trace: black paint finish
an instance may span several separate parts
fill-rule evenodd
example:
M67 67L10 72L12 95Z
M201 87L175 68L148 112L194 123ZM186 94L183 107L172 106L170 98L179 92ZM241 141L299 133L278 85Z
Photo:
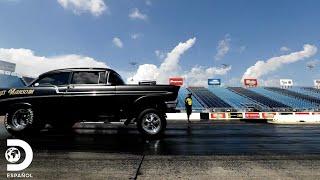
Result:
M179 87L168 85L125 85L121 79L118 80L119 84L110 83L108 79L109 74L116 74L116 72L110 69L94 68L75 68L73 69L64 69L52 71L39 76L38 80L36 80L27 87L22 88L0 89L0 114L3 115L9 111L12 106L23 105L27 105L32 107L36 113L38 113L42 120L54 121L58 120L63 121L66 119L78 120L101 121L109 120L110 121L118 121L121 119L134 119L142 109L149 108L155 108L165 113L171 110L167 108L166 103L176 101L178 95ZM98 84L71 84L72 80L72 74L76 72L93 72L102 72L107 75L105 82ZM61 85L37 85L38 81L53 74L59 73L70 73L70 77L67 84Z

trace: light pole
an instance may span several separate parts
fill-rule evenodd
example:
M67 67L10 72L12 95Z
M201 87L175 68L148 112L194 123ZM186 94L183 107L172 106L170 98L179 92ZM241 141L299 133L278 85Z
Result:
M135 70L137 65L138 65L138 62L132 61L130 62L129 63L133 70ZM132 83L134 81L133 76L132 74L131 81Z

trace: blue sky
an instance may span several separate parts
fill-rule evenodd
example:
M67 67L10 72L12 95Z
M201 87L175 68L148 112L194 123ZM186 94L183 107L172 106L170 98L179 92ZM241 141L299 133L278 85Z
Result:
M266 1L258 0L203 0L199 1L193 0L101 0L104 4L104 10L90 10L72 6L63 7L62 3L55 0L0 0L0 48L7 49L12 48L16 49L21 48L32 50L36 56L52 57L73 54L86 56L102 62L128 76L137 70L128 64L133 61L143 64L152 64L159 66L165 58L165 54L172 51L179 43L195 37L196 41L190 48L181 55L179 64L181 72L186 72L196 66L213 67L219 67L223 64L231 65L232 69L224 74L211 75L223 79L226 83L237 84L247 69L259 60L265 61L271 58L296 52L302 51L305 44L309 44L319 48L320 32L319 18L320 14L320 1L314 0L270 0ZM312 85L312 79L320 78L318 63L319 51L305 58L282 66L260 77L266 82L273 82L280 78L292 78L298 85ZM311 61L317 65L311 71L306 68L306 64ZM217 58L221 41L225 52ZM128 16L137 9L139 17L132 18ZM118 38L121 42L119 47L114 43L114 38ZM160 54L164 54L161 58L155 54L156 50ZM80 2L84 0L70 0ZM131 38L135 34L137 38Z

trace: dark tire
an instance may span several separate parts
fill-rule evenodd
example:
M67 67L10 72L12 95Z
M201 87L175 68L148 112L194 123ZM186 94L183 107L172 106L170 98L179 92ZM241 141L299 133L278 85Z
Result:
M9 133L15 136L29 135L32 134L39 133L39 132L43 127L44 129L44 123L41 123L37 116L31 107L21 106L20 106L12 108L5 116L4 123L5 127Z
M144 136L148 138L157 138L161 136L164 132L166 128L166 119L164 114L159 111L155 109L145 109L147 110L143 110L138 116L137 121L137 127L140 133Z

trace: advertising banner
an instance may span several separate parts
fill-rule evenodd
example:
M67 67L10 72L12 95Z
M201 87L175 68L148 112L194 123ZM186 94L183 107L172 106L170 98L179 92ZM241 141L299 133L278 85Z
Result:
M226 118L226 114L224 113L211 113L211 119L222 119Z
M179 77L171 77L173 78L169 78L169 83L170 85L181 86L183 85L183 78Z
M257 87L258 83L257 79L244 79L244 85L246 86L253 87Z
M273 119L276 114L275 112L263 112L262 114L262 118L265 119Z
M250 119L259 119L260 117L260 116L259 112L252 112L248 113L245 113L245 118Z
M286 87L293 86L293 80L291 79L280 79L280 86L285 86Z
M221 79L208 79L208 85L221 85Z
M0 70L12 72L15 72L16 64L7 62L5 61L1 61L0 59Z
M281 112L278 114L283 115L293 115L293 112Z
M298 115L310 115L310 112L296 112L293 114Z
M229 113L229 117L232 118L243 118L243 114L241 113Z

